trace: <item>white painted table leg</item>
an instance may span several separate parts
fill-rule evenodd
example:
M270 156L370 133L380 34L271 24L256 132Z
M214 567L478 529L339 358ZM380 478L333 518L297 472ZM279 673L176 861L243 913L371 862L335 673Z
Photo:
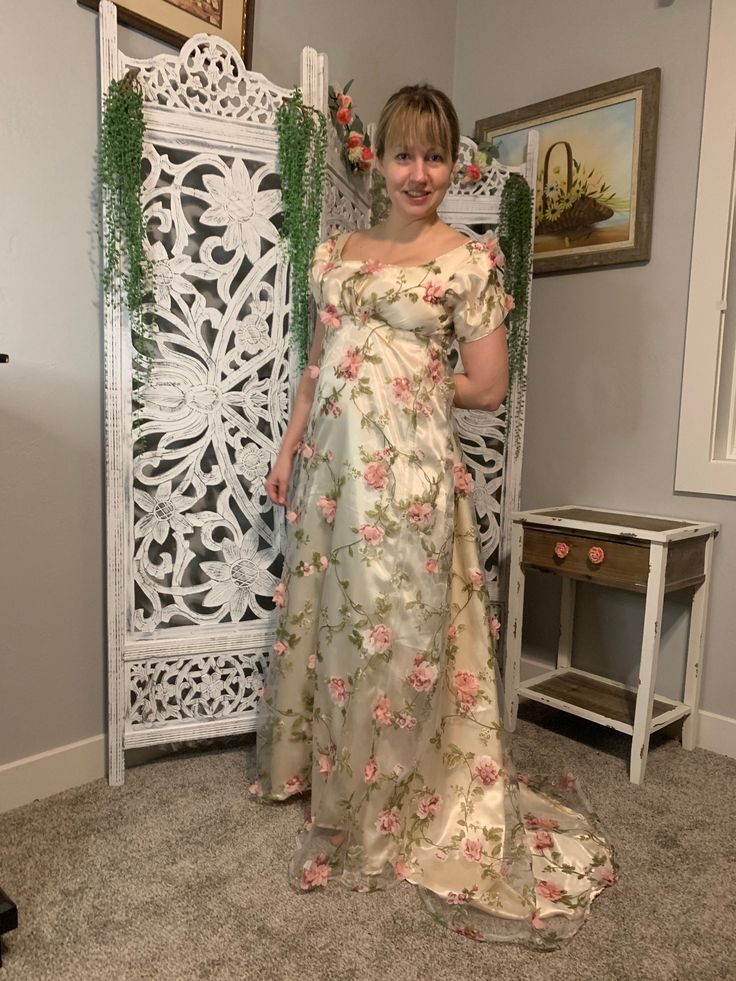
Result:
M707 608L714 536L712 533L706 542L704 561L705 580L694 592L692 600L688 642L686 672L684 690L684 703L690 707L690 715L683 721L682 732L682 745L684 749L691 750L695 747L698 733L700 688L701 684Z
M650 563L647 587L645 613L639 673L639 679L634 722L630 766L630 781L637 785L643 781L647 759L660 639L664 593L667 552L667 543L651 542L650 547Z
M518 709L520 678L521 643L523 615L525 575L521 564L524 529L520 523L513 523L511 539L508 616L508 622L505 632L506 648L504 678L505 698L505 725L508 731L515 731Z
M556 667L558 669L571 667L576 589L576 581L564 575L561 582L560 632L558 646Z

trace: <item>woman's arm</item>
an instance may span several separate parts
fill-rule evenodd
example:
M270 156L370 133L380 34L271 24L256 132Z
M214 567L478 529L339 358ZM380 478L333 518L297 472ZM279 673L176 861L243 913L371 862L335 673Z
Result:
M283 437L277 458L265 481L265 488L272 503L284 506L288 504L286 495L293 465L293 458L297 448L304 436L317 385L317 377L311 377L310 368L318 364L320 357L325 328L321 322L317 321L309 354L307 367L303 371L296 393L289 422Z
M453 374L455 387L454 404L457 408L495 411L501 405L508 391L508 350L505 330L500 326L484 337L474 341L458 344L464 371Z

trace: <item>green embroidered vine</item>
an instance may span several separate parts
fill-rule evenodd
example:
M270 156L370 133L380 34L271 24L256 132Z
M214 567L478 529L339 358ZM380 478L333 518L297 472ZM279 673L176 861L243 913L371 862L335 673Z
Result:
M504 281L505 290L513 296L515 305L508 314L509 380L510 387L518 380L518 400L514 438L515 456L519 454L521 446L521 423L526 394L527 324L530 274L532 258L532 192L526 180L519 174L510 174L505 182L501 199L498 233L499 243L505 256Z
M150 326L144 315L144 298L150 290L153 265L148 255L146 228L141 199L143 140L145 129L142 92L136 80L137 70L133 69L120 81L112 80L104 98L99 156L99 178L105 205L105 221L103 231L103 248L104 256L103 285L106 295L114 295L120 290L128 309L134 348L146 355Z
M283 209L283 220L280 230L281 240L287 245L291 274L291 307L290 334L297 347L300 368L306 364L309 344L309 266L319 237L327 142L326 116L319 112L303 105L301 90L295 88L290 97L283 102L276 114Z

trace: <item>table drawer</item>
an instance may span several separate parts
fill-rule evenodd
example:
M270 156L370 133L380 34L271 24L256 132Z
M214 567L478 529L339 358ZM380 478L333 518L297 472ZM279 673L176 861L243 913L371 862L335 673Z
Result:
M522 554L522 565L551 570L569 577L637 591L646 591L649 569L649 543L644 543L583 536L566 530L548 531L525 527Z

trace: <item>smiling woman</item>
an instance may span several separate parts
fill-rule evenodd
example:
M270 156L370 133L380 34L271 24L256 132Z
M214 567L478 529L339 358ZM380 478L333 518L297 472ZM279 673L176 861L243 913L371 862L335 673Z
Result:
M378 125L375 149L392 207L386 222L368 231L336 234L317 246L309 281L318 312L308 367L303 374L276 463L265 481L270 500L285 508L288 530L283 577L274 590L274 602L281 612L261 704L254 797L275 803L308 791L307 822L290 865L290 882L301 893L341 884L360 891L383 889L406 880L418 886L430 912L457 932L476 940L522 941L541 948L554 947L578 931L595 896L616 879L611 847L575 790L574 777L541 783L515 773L503 730L495 645L500 625L490 614L470 500L473 485L453 429L453 406L494 410L506 395L508 372L504 319L514 303L503 287L504 258L496 240L473 241L442 222L436 213L448 189L458 150L458 121L448 97L429 86L407 86L390 99ZM448 352L459 341L463 371L452 372Z

